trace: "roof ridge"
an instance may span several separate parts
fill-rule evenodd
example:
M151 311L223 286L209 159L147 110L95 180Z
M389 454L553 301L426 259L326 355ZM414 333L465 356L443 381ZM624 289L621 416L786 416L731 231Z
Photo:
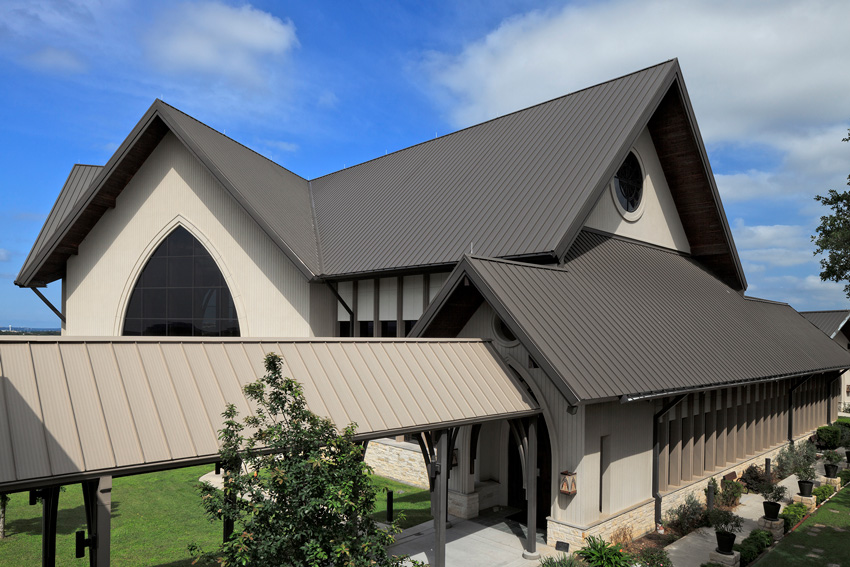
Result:
M678 60L676 58L672 58L665 61L586 87L525 107L473 124L432 139L424 140L415 144L399 149L381 156L380 155L360 163L322 175L312 180L318 180L345 171L360 167L378 160L416 148L423 145L433 143L467 131L484 126L493 122L561 100L626 78Z
M516 261L507 259L464 254L462 259L468 259L513 265L520 267L548 270L563 272L569 272L569 270L562 266L557 265L535 264Z
M274 165L290 173L307 182L310 181L302 176L292 171L264 155L251 148L203 122L191 115L158 98L157 97L156 101L207 128L230 141Z
M751 296L742 295L743 299L748 301L752 301L762 303L779 305L786 306L790 307L790 303L779 301L762 298Z

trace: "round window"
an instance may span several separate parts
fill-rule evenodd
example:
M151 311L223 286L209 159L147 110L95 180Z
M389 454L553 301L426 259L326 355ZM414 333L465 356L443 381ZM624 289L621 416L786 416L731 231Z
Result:
M504 322L498 315L494 315L493 324L493 328L497 339L504 343L510 344L518 342L517 338Z
M614 178L614 185L617 201L625 213L633 213L638 210L641 203L644 176L638 159L633 152L630 152L617 172Z

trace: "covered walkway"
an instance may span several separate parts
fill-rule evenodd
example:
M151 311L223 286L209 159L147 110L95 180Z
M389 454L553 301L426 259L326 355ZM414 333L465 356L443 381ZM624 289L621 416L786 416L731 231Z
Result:
M264 355L273 352L280 354L286 374L301 382L309 408L339 425L358 424L355 438L361 441L406 433L423 432L421 446L428 467L434 504L434 567L445 566L447 479L451 470L450 459L459 427L506 419L521 438L523 462L536 463L536 419L526 419L541 412L537 404L487 341L462 339L202 339L177 337L133 338L18 337L0 340L0 492L32 491L43 500L43 567L55 566L56 513L60 486L82 482L88 527L86 537L78 539L78 553L88 552L91 566L109 566L112 477L216 462L221 416L227 403L234 403L243 417L254 411L241 389L262 375ZM527 493L535 495L536 466L525 467ZM536 557L536 539L527 540L525 553ZM535 498L529 499L529 516L532 526Z

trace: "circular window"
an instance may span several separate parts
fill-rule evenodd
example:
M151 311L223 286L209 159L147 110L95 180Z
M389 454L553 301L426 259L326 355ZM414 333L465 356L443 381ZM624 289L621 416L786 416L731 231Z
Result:
M644 175L639 161L634 152L630 152L617 172L612 183L612 188L617 205L626 220L635 220L640 217L644 179Z
M501 342L510 345L518 343L518 339L498 315L494 315L493 322L493 328L496 338Z

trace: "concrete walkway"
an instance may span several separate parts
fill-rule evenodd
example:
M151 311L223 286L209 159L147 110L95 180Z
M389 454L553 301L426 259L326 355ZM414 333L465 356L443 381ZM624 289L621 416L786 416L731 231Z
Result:
M539 561L524 559L522 555L525 545L527 531L524 526L505 517L516 510L501 507L500 511L484 510L479 517L469 520L463 520L450 516L451 527L447 529L446 564L450 566L473 567L536 567ZM405 530L396 536L396 542L390 549L395 555L408 555L415 559L431 564L434 559L434 535L433 520ZM555 556L561 554L552 548L545 545L542 532L538 531L537 538L537 550L541 556Z
M713 528L705 527L697 530L669 545L665 549L669 555L674 567L699 567L702 563L709 562L709 555L716 547L716 537ZM740 542L758 527L756 522L764 515L762 503L764 498L757 494L744 494L741 498L741 504L733 511L744 519L743 531L737 534L736 543ZM792 475L778 483L788 489L785 497L782 502L783 507L791 502L791 496L798 493L797 478ZM817 460L816 469L820 479L824 476L823 462ZM815 488L821 483L816 480Z

